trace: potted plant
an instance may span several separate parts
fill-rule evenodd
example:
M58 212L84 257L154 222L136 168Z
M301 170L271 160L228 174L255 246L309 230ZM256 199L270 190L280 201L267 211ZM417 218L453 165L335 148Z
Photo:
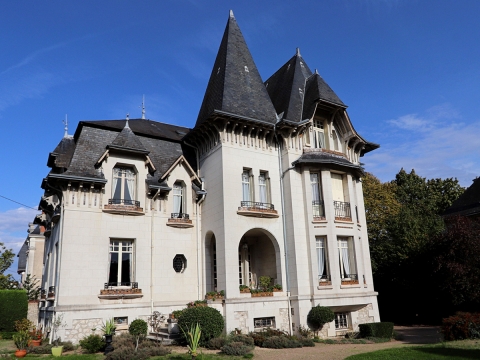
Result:
M104 355L105 355L114 350L112 345L111 345L113 338L113 336L115 333L116 326L113 318L110 319L106 321L102 328L103 334L104 332L105 341L107 345L105 349Z
M26 349L30 340L30 334L25 330L20 330L22 331L18 331L18 333L13 335L12 338L17 348L15 355L17 358L21 358L25 357L27 352Z
M61 327L65 327L66 325L67 324L63 322L63 314L59 314L61 315L54 315L51 322L51 329L54 346L52 348L52 355L56 357L61 356L63 351L63 346L59 346L60 338L58 335L58 331Z
M250 288L246 285L240 285L239 287L240 293L250 293Z
M273 291L276 292L281 292L282 290L282 285L278 284L275 284L273 287Z
M42 340L43 336L42 328L41 326L37 329L34 325L31 332L30 331L31 341L30 346L32 346L36 347L41 345Z

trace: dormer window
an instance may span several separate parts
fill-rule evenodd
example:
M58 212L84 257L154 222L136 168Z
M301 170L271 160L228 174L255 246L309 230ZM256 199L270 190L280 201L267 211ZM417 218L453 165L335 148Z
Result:
M323 119L314 119L313 124L313 147L316 148L324 148L326 147L325 143L324 128L324 123Z
M180 214L186 213L185 205L184 200L184 188L182 183L176 183L174 184L173 189L173 212L179 216L180 216Z
M113 170L112 198L112 204L135 205L135 201L136 175L132 168L122 167L115 167Z

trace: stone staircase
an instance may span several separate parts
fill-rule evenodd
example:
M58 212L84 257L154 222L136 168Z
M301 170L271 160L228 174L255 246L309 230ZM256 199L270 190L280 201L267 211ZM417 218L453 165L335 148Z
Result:
M180 338L180 334L176 323L170 323L166 324L158 329L158 332L151 331L147 336L148 339L155 341L161 341L165 345L170 345L176 340Z

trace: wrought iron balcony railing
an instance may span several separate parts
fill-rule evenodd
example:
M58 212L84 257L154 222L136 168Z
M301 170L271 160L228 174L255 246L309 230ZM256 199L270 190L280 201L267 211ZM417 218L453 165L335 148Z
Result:
M55 293L55 286L50 286L48 289L48 293Z
M274 205L269 203L256 202L250 201L241 201L241 207L244 208L248 208L254 210L275 210L274 207Z
M323 218L325 217L324 204L323 200L314 200L312 201L313 213L313 217L318 217Z
M140 207L140 201L123 199L109 199L108 202L109 205L120 205L131 206Z
M171 219L182 219L189 220L189 214L185 213L171 213Z
M40 298L42 299L46 299L46 295L47 295L46 289L41 289L41 293L40 296L41 294Z
M107 283L104 283L104 290L107 290L115 288L120 286L129 287L133 289L138 289L138 282L111 282Z
M335 218L351 219L351 210L350 203L346 202L334 201Z
M353 280L358 281L358 274L343 274L342 278L342 282L344 280Z

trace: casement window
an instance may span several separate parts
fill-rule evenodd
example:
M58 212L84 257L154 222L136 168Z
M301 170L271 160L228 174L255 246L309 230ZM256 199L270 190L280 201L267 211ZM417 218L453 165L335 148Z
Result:
M254 287L252 276L251 267L251 258L249 249L247 244L243 244L240 248L239 253L239 285L246 285L244 286Z
M316 148L324 148L326 147L324 131L324 120L322 119L314 119L313 124L313 147Z
M338 247L339 261L341 277L342 279L351 280L358 280L355 259L355 254L353 241L353 237L338 237L337 241L338 243Z
M337 330L348 329L349 327L349 313L343 312L341 313L335 313L335 329Z
M108 284L111 286L119 286L123 285L128 286L134 281L133 277L134 263L134 244L133 240L110 240L109 257L109 265Z
M320 178L318 173L310 173L310 178L312 195L313 217L325 217L324 206L322 196Z
M259 179L259 202L265 204L267 204L271 203L270 194L270 179L267 172L260 172Z
M115 167L113 170L112 197L112 203L116 204L133 205L136 198L136 175L132 168L124 167Z
M185 203L185 195L184 197L185 189L183 183L177 182L173 185L173 212L174 214L178 214L177 217L181 217L180 213L181 214L187 213Z
M271 328L275 328L275 317L265 317L263 318L254 318L254 328L256 329Z
M318 280L321 282L329 281L330 279L328 267L328 260L326 246L326 237L316 237L316 251L317 255L318 273Z
M244 169L243 173L242 174L242 200L247 202L251 202L254 201L253 190L253 178L251 175L251 171L249 170Z

